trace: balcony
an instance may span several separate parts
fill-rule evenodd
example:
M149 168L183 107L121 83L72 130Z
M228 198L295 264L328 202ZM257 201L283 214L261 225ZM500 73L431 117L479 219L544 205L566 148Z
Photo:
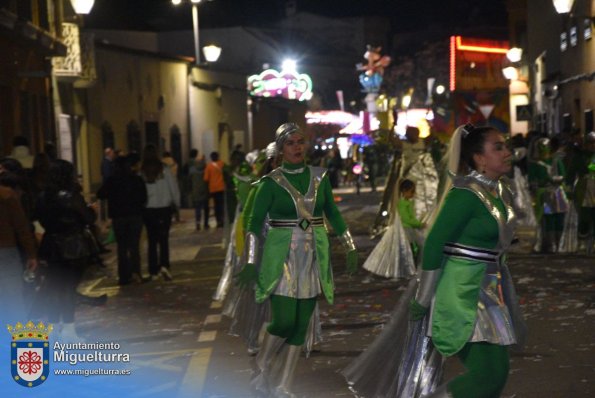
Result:
M88 34L81 34L78 24L73 23L62 23L62 36L67 48L65 56L52 58L53 69L53 73L59 81L72 83L76 88L85 88L94 84L96 79L94 40L93 36Z

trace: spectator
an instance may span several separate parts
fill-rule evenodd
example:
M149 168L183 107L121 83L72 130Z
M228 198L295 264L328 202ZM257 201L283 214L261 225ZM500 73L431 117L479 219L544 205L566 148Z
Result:
M171 226L172 206L180 206L180 193L176 182L169 168L165 167L158 155L155 145L150 144L145 147L143 155L141 170L141 176L145 182L148 198L146 207L144 211L143 218L148 237L148 256L149 270L151 278L161 275L164 280L171 281L172 277L170 272L169 253L169 233Z
M8 186L14 190L28 219L31 220L33 212L34 203L35 199L33 195L32 184L28 174L31 170L24 169L19 161L13 158L5 157L7 158L0 159L0 172L5 171L0 176L1 181L0 184L3 185Z
M178 165L177 163L168 150L163 153L162 161L169 169L176 182L178 181ZM180 222L180 216L179 207L173 208L174 218L176 222Z
M340 155L338 151L332 148L327 154L325 167L328 169L329 178L332 188L338 188L339 185L340 173L342 169L342 160Z
M201 220L202 219L204 230L209 229L209 204L208 206L209 195L207 183L204 179L204 175L206 164L203 156L198 157L198 151L194 148L190 154L190 158L187 164L189 184L188 183L192 205L195 210L195 216L196 230L200 230Z
M23 299L23 283L22 279L23 269L19 247L26 253L26 269L34 272L37 267L37 258L35 240L29 223L16 192L9 187L0 185L0 263L2 267L2 276L0 280L0 301L3 306L0 318L2 325L18 321L26 322L28 316Z
M104 149L104 157L101 164L101 173L103 184L113 173L113 162L116 157L115 151L110 147Z
M116 157L116 154L112 147L108 147L104 149L104 157L101 163L101 169L102 183L104 184L107 180L113 173L113 162ZM101 218L103 220L107 219L107 205L103 200L100 204L101 208L100 210ZM102 243L106 245L115 241L113 230L110 225L107 239Z
M215 152L210 153L211 162L206 167L204 175L204 179L208 184L209 195L213 200L215 215L217 222L217 228L222 228L224 225L224 200L225 184L223 170L225 165L219 158L219 154Z
M84 231L86 227L94 222L96 215L92 208L87 205L76 184L74 168L70 162L58 159L50 164L48 186L41 194L36 206L35 217L39 221L45 232L40 245L39 257L48 263L48 281L50 288L50 293L48 299L49 321L54 324L64 340L81 340L76 332L74 322L75 318L76 288L79 283L91 249L87 245Z
M49 157L50 161L52 161L58 159L57 150L55 144L49 141L44 144L44 153Z
M180 176L181 206L185 208L192 207L191 190L191 182L189 174L189 170L190 164L195 162L198 155L198 149L192 148L189 153L188 161L184 163L181 169Z
M15 136L12 143L13 147L11 154L9 158L15 159L19 161L23 168L27 169L31 169L33 165L33 161L34 157L30 152L30 146L29 142L27 138L23 136Z
M131 283L135 278L137 282L142 281L139 244L143 223L142 215L147 199L147 191L143 179L132 171L132 166L140 161L137 154L134 154L119 158L114 161L114 172L101 187L97 193L98 198L108 200L108 214L111 219L117 244L118 266L119 285L126 285Z

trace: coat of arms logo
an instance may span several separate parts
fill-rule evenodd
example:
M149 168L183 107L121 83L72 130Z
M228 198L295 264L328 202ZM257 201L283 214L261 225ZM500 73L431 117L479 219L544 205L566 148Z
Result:
M11 346L11 371L13 379L19 384L26 387L35 387L43 383L47 378L49 374L49 335L53 329L53 325L49 324L46 326L41 322L35 325L31 320L24 325L19 322L14 326L8 324L7 328L12 337Z

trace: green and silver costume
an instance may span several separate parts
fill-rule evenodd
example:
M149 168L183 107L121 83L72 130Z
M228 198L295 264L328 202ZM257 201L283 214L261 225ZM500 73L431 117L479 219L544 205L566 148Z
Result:
M481 183L469 176L454 178L454 187L448 194L439 215L426 241L422 268L427 271L441 269L441 274L437 284L430 315L430 331L433 343L441 354L448 356L458 353L467 342L485 342L501 345L510 345L517 342L514 323L520 316L506 264L504 254L513 238L513 229L516 219L512 205L512 196L508 188L499 181L497 197L490 193Z
M259 235L267 213L271 227L268 233L264 246L256 293L256 302L263 302L272 294L296 298L313 298L322 292L330 304L334 299L332 271L329 256L329 239L322 219L323 213L339 236L344 235L347 228L334 202L330 183L324 169L313 167L307 167L303 164L294 165L286 163L281 168L277 168L264 177L255 197L255 205L248 219L247 232Z

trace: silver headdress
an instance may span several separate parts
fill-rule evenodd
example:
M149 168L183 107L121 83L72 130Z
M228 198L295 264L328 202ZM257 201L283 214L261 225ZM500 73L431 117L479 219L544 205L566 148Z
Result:
M277 156L278 151L277 150L276 142L272 142L268 144L265 150L265 153L266 159L275 158L273 157Z
M292 134L297 132L301 133L299 126L295 123L291 122L280 125L277 129L275 135L275 143L278 151L282 150L285 140Z

